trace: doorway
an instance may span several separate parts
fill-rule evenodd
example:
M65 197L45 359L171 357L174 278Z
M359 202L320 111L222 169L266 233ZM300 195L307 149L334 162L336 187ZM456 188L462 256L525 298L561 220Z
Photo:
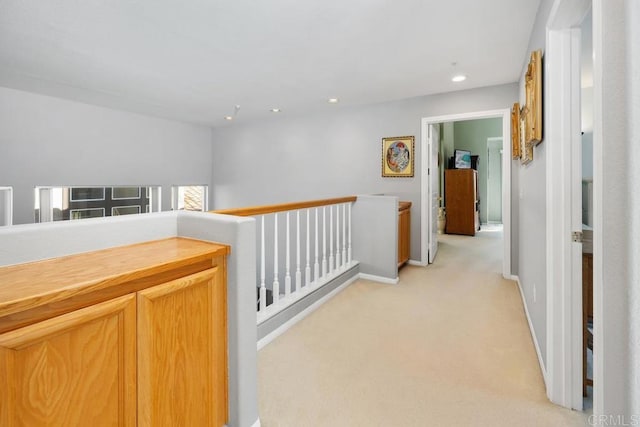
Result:
M502 153L511 151L510 138L504 137L510 134L510 109L504 109L443 116L422 118L422 136L421 140L422 160L422 165L429 165L428 155L429 151L429 126L435 124L493 118L501 118ZM509 156L503 156L500 163L501 169L501 214L503 226L503 261L502 276L511 280L511 217L510 213L511 199L511 164ZM422 168L421 177L421 264L428 265L430 241L429 225L433 220L432 216L437 212L433 205L433 191L428 168ZM446 152L440 153L443 158L442 163L446 162Z
M502 224L502 167L503 145L502 138L494 138L487 138L487 224Z
M598 165L601 160L594 155L589 159L583 148L597 147L597 136L593 138L594 111L598 104L592 101L589 106L582 103L595 93L594 80L585 71L585 58L591 63L591 69L596 69L598 58L587 45L591 28L585 18L590 16L592 4L591 0L558 0L551 12L547 26L546 78L545 93L548 100L545 104L547 124L546 165L547 192L546 196L547 248L547 395L553 403L581 411L585 402L582 393L592 394L594 414L601 413L603 373L599 368L604 352L599 353L603 337L598 332L602 321L597 301L592 295L600 286L585 260L590 247L595 249L598 236L598 211L583 213L583 197L597 199L597 195L589 194L582 182L592 183L591 188L598 185ZM593 390L585 390L587 360L585 348L590 346L594 349L593 378ZM594 250L590 265L596 266L599 261ZM586 219L595 224L592 231L583 225ZM591 123L585 127L587 117L591 115ZM589 169L593 177L585 179L585 172L589 175ZM593 319L590 327L589 316Z

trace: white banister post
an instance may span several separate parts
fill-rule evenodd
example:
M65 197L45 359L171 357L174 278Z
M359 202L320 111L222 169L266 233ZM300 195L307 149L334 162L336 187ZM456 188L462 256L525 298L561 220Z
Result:
M316 206L315 211L315 241L314 264L314 281L317 282L320 276L319 253L319 243L318 222L319 210Z
M291 287L290 264L290 213L291 212L287 211L286 216L286 249L285 272L285 297L289 296L291 292Z
M311 280L310 255L310 219L311 209L307 210L306 234L306 257L305 280L305 286L309 286Z
M322 229L323 229L322 237L323 243L322 264L322 277L324 277L327 273L327 269L326 248L326 208L327 207L323 206L323 225Z
M342 240L343 245L342 250L342 264L343 268L346 268L347 264L346 253L347 244L346 239L346 226L347 228L346 219L346 213L347 205L343 203L342 216L343 219Z
M278 215L276 212L274 215L274 273L273 290L272 288L273 296L273 304L277 303L279 300L279 293L278 270Z
M267 294L266 296L265 273L265 229L264 216L262 216L261 221L261 251L260 274L260 278L259 301L260 299L259 311L265 310L266 306L266 302Z
M296 248L297 256L296 261L297 261L295 277L295 291L301 290L301 281L300 258L300 209L296 213L296 225L297 229L296 236Z
M331 204L329 207L329 237L330 241L329 250L329 262L328 271L330 274L333 270L334 266L333 239L333 210Z
M335 267L336 271L339 270L341 262L339 261L341 260L340 253L340 214L339 205L336 205L336 250Z
M352 209L352 205L350 202L348 205L348 221L349 225L348 238L348 247L347 260L350 265L352 261L352 217L351 213Z

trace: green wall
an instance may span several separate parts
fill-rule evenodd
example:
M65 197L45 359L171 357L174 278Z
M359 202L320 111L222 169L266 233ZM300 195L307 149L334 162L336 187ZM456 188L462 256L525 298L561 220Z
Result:
M480 204L480 219L481 223L487 223L487 174L488 162L487 139L491 137L502 137L502 118L493 118L489 119L482 119L454 122L453 125L453 132L454 148L467 150L471 151L472 155L479 155L478 178L479 182Z

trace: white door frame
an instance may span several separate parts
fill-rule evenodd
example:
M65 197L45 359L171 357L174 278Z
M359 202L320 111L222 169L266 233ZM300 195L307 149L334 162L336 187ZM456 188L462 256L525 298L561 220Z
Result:
M13 191L12 187L8 187L0 186L0 198L3 198L1 207L3 205L5 210L4 215L4 223L0 223L0 226L4 226L13 225Z
M544 97L547 101L545 117L546 127L545 143L546 165L546 226L547 346L547 395L552 402L570 408L582 410L582 393L582 283L573 276L574 270L582 267L572 254L573 244L571 236L573 231L571 198L573 181L572 168L572 145L580 142L580 37L579 26L591 6L591 0L556 0L551 10L546 28L546 43L547 49L544 60L546 80ZM596 413L597 391L595 385L600 382L594 378L594 413ZM597 238L597 232L594 228L594 243Z
M433 131L436 127L434 123L433 125L426 125L427 139L427 168L428 172L427 176L428 182L429 199L428 206L431 211L427 214L428 222L428 237L426 243L428 243L427 252L427 263L433 263L438 249L437 230L437 223L438 219L437 214L438 210L436 210L434 215L433 196L434 191L433 186L434 177L438 176L438 185L440 185L439 167L437 170L432 170L434 166L438 164L438 159L434 157L434 147L437 147L438 155L440 155L440 130L438 127L437 140L434 139ZM435 243L428 240L436 236ZM436 198L439 208L439 198ZM436 249L432 251L433 247Z
M503 153L511 153L510 141L511 127L510 117L511 109L503 109L430 117L422 118L421 135L421 158L423 167L421 169L421 265L428 265L428 254L426 250L428 246L428 222L430 218L431 207L428 170L423 166L428 164L427 128L429 124L501 117L502 121ZM511 266L511 156L503 154L502 197L503 239L504 244L503 253L503 278L512 279Z

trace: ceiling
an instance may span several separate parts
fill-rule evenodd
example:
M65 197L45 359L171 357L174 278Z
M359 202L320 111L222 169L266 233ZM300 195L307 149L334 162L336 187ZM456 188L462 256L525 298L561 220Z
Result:
M520 77L539 0L261 0L0 0L0 85L118 109L213 126L226 126L276 115L270 109L276 107L283 110L278 115L294 115L436 93L515 82ZM466 74L469 78L461 83L450 82L454 73ZM241 106L232 122L223 117L234 116L235 105ZM336 105L326 103L332 96L341 99Z

